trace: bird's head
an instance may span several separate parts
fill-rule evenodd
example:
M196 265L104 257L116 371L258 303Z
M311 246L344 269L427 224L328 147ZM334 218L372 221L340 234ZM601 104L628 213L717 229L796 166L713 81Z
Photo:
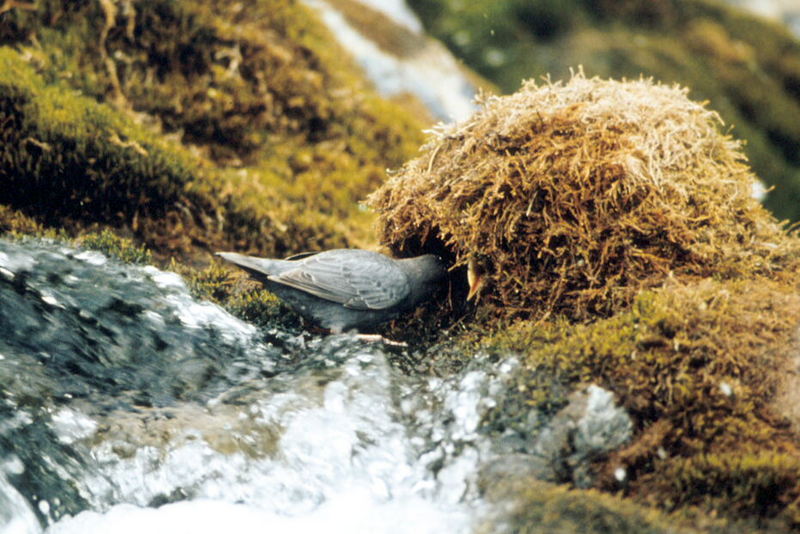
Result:
M400 260L401 266L409 277L411 284L411 296L410 301L416 303L427 299L441 287L448 275L447 264L438 256L431 254L427 254L419 256Z
M430 282L434 283L440 281L448 275L448 269L446 264L442 258L433 254L426 254L415 258L416 268L425 282Z

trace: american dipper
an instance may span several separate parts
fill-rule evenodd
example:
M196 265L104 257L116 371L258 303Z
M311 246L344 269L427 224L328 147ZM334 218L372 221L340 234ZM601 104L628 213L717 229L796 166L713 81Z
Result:
M429 254L407 259L393 259L377 252L355 249L336 249L323 252L299 255L284 260L260 258L227 252L217 253L220 257L242 268L264 284L266 288L284 301L303 317L335 333L371 327L394 318L403 312L410 310L430 298L447 274L446 265L436 256Z

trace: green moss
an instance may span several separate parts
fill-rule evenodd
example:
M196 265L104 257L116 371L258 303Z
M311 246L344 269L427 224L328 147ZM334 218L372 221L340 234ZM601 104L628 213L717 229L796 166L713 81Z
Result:
M123 262L140 265L153 263L152 252L142 245L138 245L129 239L118 236L108 229L104 229L98 232L88 233L72 239L67 232L62 229L47 228L33 219L7 207L0 205L0 235L6 235L13 238L24 239L30 237L62 241L71 245L101 252L107 256L117 259Z
M300 318L275 296L261 287L260 283L249 280L248 276L233 270L219 261L215 261L201 270L173 262L170 268L184 277L192 293L196 298L208 300L220 304L236 317L255 325L266 328L273 328L277 326L290 331L298 331L301 325Z
M287 330L298 332L302 327L302 320L298 315L287 307L274 295L264 290L257 289L236 294L226 302L226 308L234 315L250 323L267 328L278 325Z
M12 20L25 32L8 41L30 46L32 33L40 44L24 48L47 78L56 79L66 75L68 81L85 93L112 100L121 95L126 105L159 118L167 131L180 131L185 141L208 148L213 159L227 163L252 163L274 148L280 149L285 139L301 136L303 145L331 141L358 144L349 152L357 158L402 162L419 134L412 131L420 125L392 104L388 104L367 89L358 70L309 8L289 0L263 0L245 5L222 5L218 3L161 0L154 2L132 2L110 22L96 3L78 4L71 9L56 2L45 2L36 12L15 12ZM106 41L89 38L110 25ZM102 58L115 55L115 68L110 70ZM80 76L85 72L93 73L88 79Z
M622 499L594 491L579 491L535 481L525 485L519 484L505 491L509 493L510 511L502 526L489 522L477 531L487 533L503 531L503 526L513 532L523 534L602 534L606 533L623 534L687 534L706 530L690 528L688 521L677 521L652 508L643 507Z
M781 387L782 370L789 364L793 336L800 319L800 296L786 283L760 279L722 282L708 279L688 286L675 284L639 294L631 310L590 324L571 324L562 320L539 323L524 321L485 339L485 349L498 354L522 353L528 373L520 377L518 388L532 405L552 412L565 401L564 395L580 383L596 383L613 391L634 419L637 430L635 440L608 460L608 466L624 466L630 478L625 491L637 499L673 510L692 505L733 518L760 517L767 518L794 513L787 506L797 498L800 451L774 398ZM598 486L619 491L619 484L609 473L601 475Z
M211 216L210 198L203 199L187 191L198 168L179 149L162 140L152 140L143 128L127 123L118 112L91 99L77 95L58 85L48 85L17 52L5 47L0 49L0 116L2 120L0 155L0 202L16 207L48 226L70 227L79 221L86 226L98 222L115 225L129 224L135 227L138 221L155 221L169 216L182 203L196 208L199 216Z
M797 456L774 451L761 451L754 453L736 453L701 455L692 458L672 461L664 473L663 484L670 486L666 492L670 496L666 506L672 508L689 505L699 505L714 513L741 518L770 518L780 515L785 527L799 524L796 506L785 507L800 498L798 483L800 476L800 460Z
M0 200L46 224L76 231L94 223L122 228L147 244L159 257L179 253L197 256L200 250L227 248L270 255L371 242L370 219L357 204L384 176L385 169L401 164L419 145L421 125L407 111L374 95L334 39L305 6L288 0L263 0L246 5L162 0L151 2L108 3L43 1L33 10L12 9L0 15L0 40L19 51L4 50L4 82L0 87L4 150L0 177L7 197Z
M25 215L19 211L12 209L7 206L0 204L0 234L15 237L30 236L55 238L58 232L53 229L48 229L32 218Z
M99 251L106 255L127 263L136 264L151 264L153 260L151 252L145 246L138 246L129 239L119 237L106 228L100 232L85 235L78 239L78 243L81 247Z

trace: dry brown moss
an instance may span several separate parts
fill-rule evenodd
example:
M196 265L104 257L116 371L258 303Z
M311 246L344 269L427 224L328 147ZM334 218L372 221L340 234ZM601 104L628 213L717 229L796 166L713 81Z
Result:
M709 100L727 123L736 125L737 136L748 141L744 148L758 177L777 188L766 199L764 204L781 218L800 220L800 152L800 122L793 119L800 115L800 41L783 25L719 0L573 0L532 2L527 0L452 2L433 0L409 0L409 5L418 12L429 32L446 43L456 56L498 84L506 94L517 90L520 80L548 73L559 79L568 75L570 65L584 65L588 74L614 78L651 76L661 81L691 87L694 99Z
M645 81L617 82L577 77L565 84L528 84L511 97L486 99L482 110L466 123L440 128L421 157L409 163L370 199L380 214L383 241L397 251L412 254L424 249L450 252L458 265L477 259L488 280L481 312L493 310L520 316L523 320L492 322L495 332L478 342L484 350L501 355L519 353L527 371L514 388L524 403L555 410L577 383L596 383L613 391L636 422L633 441L596 465L596 486L683 514L693 506L726 518L751 522L759 528L795 528L798 524L800 452L796 439L797 411L778 406L776 399L795 401L796 379L796 333L800 318L800 295L796 279L800 242L750 197L753 177L735 140L721 132L718 115L686 98L686 91ZM626 469L623 484L614 475L620 466Z
M579 73L566 83L527 83L514 96L485 98L481 110L465 122L439 128L420 157L412 161L369 199L379 213L381 240L397 252L413 253L444 244L460 266L475 258L487 279L483 302L512 313L541 316L555 312L581 319L596 314L606 315L627 305L640 289L658 285L667 277L734 276L738 273L767 274L791 245L774 219L750 196L754 178L735 139L721 133L718 115L686 97L686 90L655 84L647 80L622 82L588 79Z

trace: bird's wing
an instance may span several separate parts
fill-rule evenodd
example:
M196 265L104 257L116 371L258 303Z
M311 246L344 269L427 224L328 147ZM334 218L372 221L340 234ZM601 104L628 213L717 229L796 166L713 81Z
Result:
M380 254L363 251L336 251L336 254L321 253L300 261L298 266L280 274L268 277L272 281L299 289L321 298L339 303L348 308L364 310L376 310L388 308L396 304L409 294L410 288L407 276L392 260Z

